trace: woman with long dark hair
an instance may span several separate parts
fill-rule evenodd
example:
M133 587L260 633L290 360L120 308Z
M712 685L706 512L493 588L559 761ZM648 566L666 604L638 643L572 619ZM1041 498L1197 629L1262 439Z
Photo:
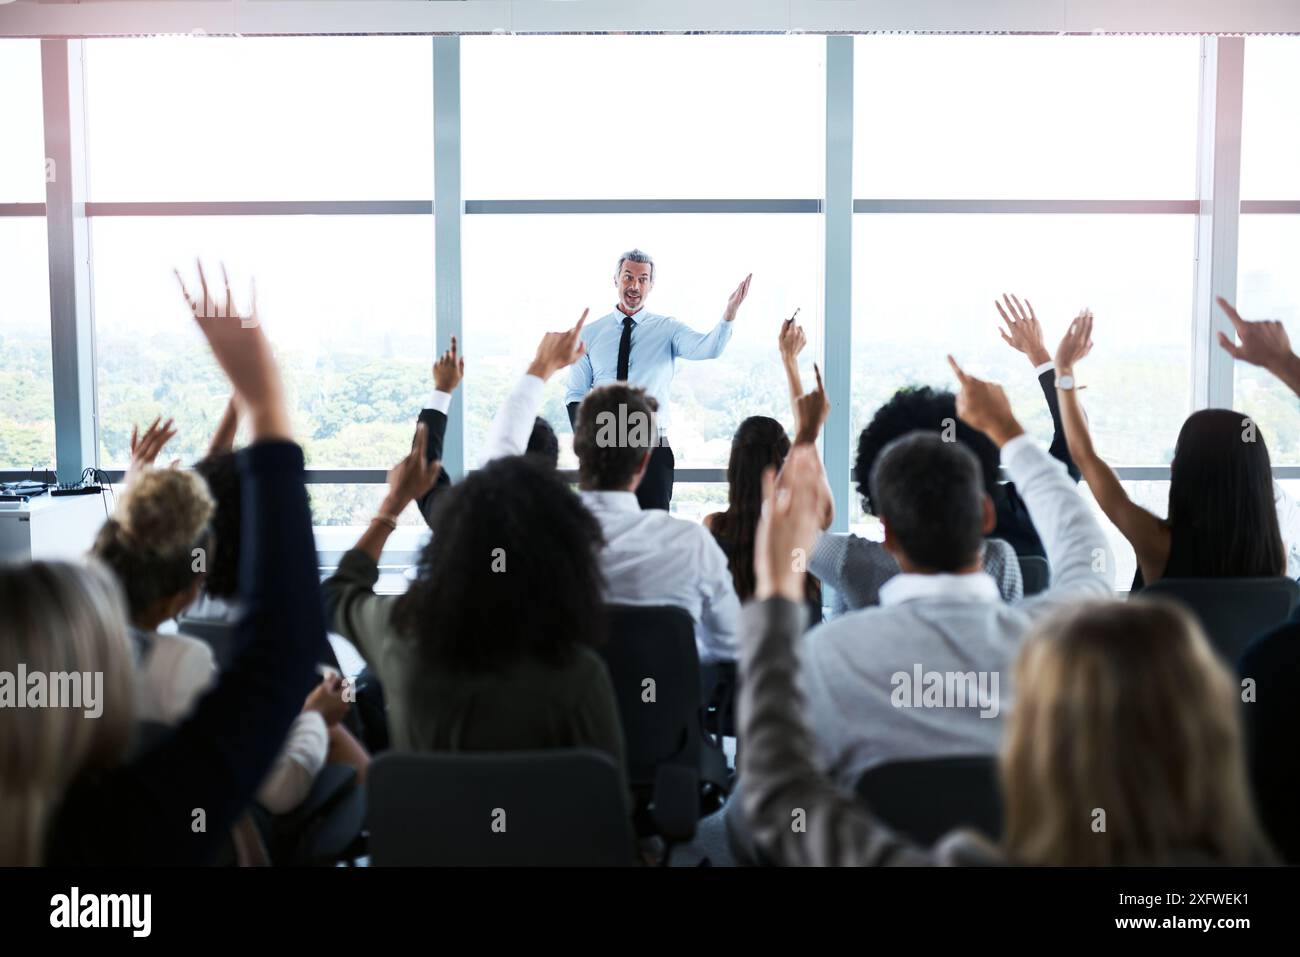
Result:
M1221 409L1199 410L1187 418L1179 434L1171 467L1168 515L1164 520L1131 501L1115 473L1095 451L1074 383L1074 365L1091 351L1092 313L1087 311L1076 317L1059 346L1056 361L1062 413L1070 454L1103 512L1133 546L1138 566L1134 590L1163 577L1265 577L1285 574L1286 556L1277 518L1269 452L1252 419L1239 412Z
M751 416L741 423L733 438L727 472L728 488L728 506L726 510L706 516L705 523L726 555L737 595L742 602L752 597L755 590L753 563L754 536L762 508L762 477L765 469L771 467L779 471L791 447L790 439L779 422L767 416ZM821 586L815 578L809 577L806 588L808 604L817 611L814 620L820 620Z
M755 532L761 512L763 474L769 467L779 472L792 446L790 439L778 420L765 416L751 416L741 423L733 437L727 473L728 485L728 506L726 510L705 516L704 522L726 555L737 595L742 603L751 598L756 590L753 566ZM806 342L805 334L792 318L783 323L779 338L779 345L798 432L796 442L815 443L829 410L819 370L814 366L818 388L804 396L796 359ZM822 594L820 581L810 575L805 586L812 624L822 620ZM829 527L831 516L827 515L824 520Z

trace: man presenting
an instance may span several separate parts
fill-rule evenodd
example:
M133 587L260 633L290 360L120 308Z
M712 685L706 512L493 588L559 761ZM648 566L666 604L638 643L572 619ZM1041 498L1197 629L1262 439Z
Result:
M654 261L649 255L635 248L620 257L614 283L620 296L615 311L586 326L581 333L586 352L570 369L565 400L572 425L580 402L592 388L619 381L643 388L658 401L659 435L643 479L636 493L640 507L668 510L672 494L675 460L667 437L670 418L668 399L677 359L701 360L719 357L731 337L733 320L747 295L752 275L747 276L730 296L721 321L708 333L699 333L671 317L651 313L643 308L654 284Z

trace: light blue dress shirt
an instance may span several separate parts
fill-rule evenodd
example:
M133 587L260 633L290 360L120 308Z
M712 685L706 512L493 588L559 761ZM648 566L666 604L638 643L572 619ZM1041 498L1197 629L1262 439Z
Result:
M666 431L670 422L669 397L677 359L698 360L712 359L720 356L731 337L733 323L721 319L709 333L700 333L674 318L651 313L643 309L634 314L628 373L628 384L645 389L658 403L658 422L661 433ZM580 402L592 388L617 381L617 360L625 313L616 310L583 327L581 337L586 346L586 353L569 371L565 403Z

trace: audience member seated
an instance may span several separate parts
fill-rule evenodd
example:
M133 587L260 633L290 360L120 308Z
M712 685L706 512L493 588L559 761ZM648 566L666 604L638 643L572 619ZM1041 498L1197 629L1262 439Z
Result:
M239 652L229 669L165 741L131 761L126 758L136 720L132 648L126 602L111 573L93 558L88 566L42 562L0 569L0 605L6 609L8 626L0 631L0 670L16 671L20 661L30 673L76 672L96 676L92 703L83 688L83 708L0 708L0 777L5 813L0 816L0 865L201 864L210 861L266 776L311 684L314 652L325 639L301 450L292 441L280 377L259 322L242 322L227 283L224 304L212 296L201 269L202 298L185 297L198 324L249 413L254 443L240 454L243 499L250 512L239 599L246 612L238 626ZM204 828L193 826L201 808Z
M1249 802L1236 688L1191 616L1174 606L1150 600L1071 603L1038 622L1019 650L1013 679L1018 693L999 751L1005 820L1000 844L966 830L953 832L928 849L913 845L876 821L864 805L820 772L815 762L816 742L808 720L797 644L805 616L803 575L791 567L790 553L810 547L818 531L820 508L813 449L799 446L789 455L778 485L769 477L756 549L757 600L743 611L740 709L744 814L759 843L781 863L795 865L1095 865L1264 864L1274 860ZM1075 494L1066 475L1046 455L1023 440L1007 450L1007 466L1018 480L1052 559L1062 536L1078 542L1092 537L1096 524L1073 512L1052 523L1042 506ZM1015 429L1004 400L985 384L963 376L963 415L998 439ZM1078 596L1097 591L1078 577ZM859 642L876 644L881 636L863 633ZM974 537L968 536L968 559L974 567ZM1074 574L1072 548L1062 570Z
M526 373L509 393L492 421L480 458L480 465L508 455L530 454L552 469L557 467L559 452L558 440L549 422L535 413L541 402L544 384L555 372L577 360L585 349L579 335L586 316L585 312L575 327L565 333L546 333ZM433 366L434 390L430 405L419 414L418 422L427 425L426 462L440 461L451 398L464 376L464 358L457 355L457 340L453 335L450 347ZM441 469L435 484L417 503L427 525L431 522L437 495L451 483L445 471Z
M917 428L966 445L979 458L986 490L995 507L996 524L984 544L983 567L996 581L1003 599L1010 602L1023 597L1023 582L1017 556L1045 556L1042 541L1013 482L999 482L1000 457L995 446L956 417L955 396L925 386L900 389L876 414L860 435L854 474L866 514L875 514L868 481L878 455L891 441ZM808 569L833 589L832 616L877 604L881 585L900 572L897 563L880 544L854 535L823 534L818 540ZM1043 344L1041 326L1028 301L1023 307L1017 297L1004 296L1005 305L994 302L1007 328L998 330L1006 343L1027 357L1034 367L1055 428L1049 452L1064 463L1072 479L1080 477L1070 458L1062 431L1053 363Z
M91 552L113 571L124 592L140 678L136 714L140 721L173 724L188 714L195 700L214 678L216 666L210 645L185 635L157 633L158 626L176 617L199 594L211 535L208 525L214 505L202 477L174 469L152 469L136 460L113 514L98 533Z
M195 464L194 471L205 479L216 504L211 521L212 537L207 553L207 569L198 598L184 610L177 623L183 632L187 624L198 624L210 632L214 629L227 630L232 636L243 609L237 599L243 517L237 455L232 451L238 414L232 398L206 457ZM282 754L257 796L260 804L273 813L286 813L299 805L309 792L314 778L325 764L346 763L356 770L359 782L364 782L371 756L342 722L350 710L339 676L324 676L308 698L301 714L295 721Z
M237 563L238 555L222 547L209 525L215 505L203 478L197 472L151 468L160 445L156 422L134 448L130 476L113 515L100 530L91 552L113 571L125 593L138 675L136 716L139 721L173 726L192 712L195 703L217 680L217 667L209 644L187 635L158 633L159 625L176 617L193 602L205 583L209 561L222 591L237 582L237 572L224 562ZM325 717L348 709L339 687L327 680L315 688L291 728L283 750L257 794L257 801L273 813L287 813L303 801L332 749L363 773L369 758L341 726L327 724ZM237 549L240 517L228 504L218 523ZM222 596L227 627L233 632L238 606L231 591ZM234 454L226 452L225 477L237 481Z
M1256 577L1282 575L1286 569L1286 555L1279 529L1269 454L1262 434L1251 420L1239 412L1220 409L1199 410L1188 417L1179 433L1171 465L1167 518L1162 519L1131 500L1117 476L1095 451L1074 380L1075 366L1091 351L1092 313L1085 311L1075 318L1059 346L1056 359L1064 425L1070 451L1101 510L1133 547L1138 561L1133 590L1164 577ZM1240 330L1247 327L1233 311L1228 312ZM1220 300L1225 311L1232 308Z
M1001 388L968 375L952 362L962 386L956 410L962 421L996 446L1042 540L1055 575L1048 591L1007 604L981 563L981 543L995 523L995 511L978 461L966 444L923 432L910 433L889 444L876 459L868 486L884 528L884 545L903 571L881 587L880 605L847 614L810 631L803 648L809 718L825 766L838 783L850 788L863 771L883 761L994 752L1000 738L1001 718L1010 703L1010 691L1000 679L1033 622L1064 602L1112 595L1114 571L1107 538L1063 466L1025 434ZM917 707L932 674L951 686L956 675L971 679L953 689L966 695L955 707Z
M375 595L379 557L401 511L432 487L440 464L425 462L426 426L420 423L411 453L389 472L389 490L378 515L324 586L333 629L353 641L383 685L393 743L396 748L438 751L507 751L576 747L594 747L613 755L626 779L623 736L611 682L601 657L594 649L606 636L598 552L601 542L599 526L556 472L527 455L499 458L441 494L433 515L432 538L421 557L417 577L404 596Z
M725 554L739 601L744 602L753 596L753 538L762 504L761 485L763 472L769 466L779 470L792 444L780 422L765 416L752 416L741 422L733 438L727 473L728 485L728 509L705 516L703 523L712 533ZM804 397L797 367L797 356L807 341L804 332L792 318L783 323L779 338L780 349L790 388L798 442L815 443L830 409L818 371L814 366L820 388ZM807 599L811 623L823 620L821 584L811 574L807 580ZM823 518L827 528L833 518L833 503L829 495L826 500L831 504ZM801 408L806 410L806 420L801 415Z
M605 581L604 597L607 604L676 606L689 612L695 624L696 643L702 665L736 659L735 630L740 607L725 555L705 526L658 509L642 509L634 493L645 473L657 435L656 402L642 389L616 383L592 389L582 401L576 416L574 447L579 463L580 498L599 523L605 543L599 558Z

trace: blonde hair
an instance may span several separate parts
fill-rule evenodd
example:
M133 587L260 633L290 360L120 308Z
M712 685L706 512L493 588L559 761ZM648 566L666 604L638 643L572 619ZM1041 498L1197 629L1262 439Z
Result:
M182 593L202 573L196 569L195 551L209 547L208 525L216 506L203 478L196 473L174 469L149 469L132 480L122 494L112 518L103 525L91 550L113 570L124 589L130 620L135 621L157 601Z
M38 563L0 568L0 608L4 608L5 624L0 630L0 670L15 675L22 664L28 673L86 672L103 674L101 714L92 718L80 707L0 707L0 851L0 866L41 864L49 817L62 800L66 788L82 773L119 764L129 744L134 722L134 660L125 625L125 610L119 588L108 571L94 561L85 566L62 562Z
M1184 609L1163 601L1139 598L1125 602L1088 602L1066 608L1042 622L1026 640L1015 666L1016 701L1004 733L1000 770L1006 813L1003 847L1014 863L1039 865L1155 865L1200 858L1219 863L1259 863L1269 856L1249 795L1236 685L1211 649L1198 624Z

